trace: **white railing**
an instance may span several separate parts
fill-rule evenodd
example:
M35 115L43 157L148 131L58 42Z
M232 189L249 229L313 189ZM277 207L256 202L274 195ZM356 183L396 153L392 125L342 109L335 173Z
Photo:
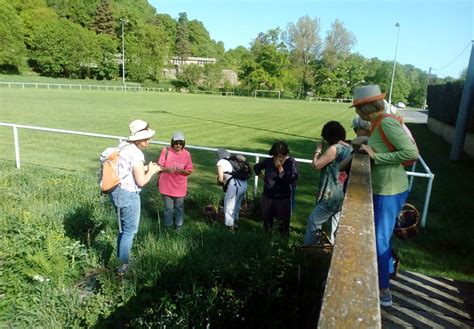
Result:
M122 86L100 85L90 85L72 84L50 83L33 83L11 82L0 82L0 86L11 88L18 88L25 89L29 88L40 89L65 89L88 90L94 90L117 91L134 91L139 92L143 91L160 92L164 92L164 88L155 88L136 86Z
M352 103L353 99L345 98L335 98L321 97L317 97L313 96L306 98L310 101L322 101L326 102L345 103Z
M0 122L0 126L13 127L16 168L20 169L20 153L18 133L18 129L26 129L59 133L109 139L115 139L121 142L127 138L123 136L116 136L103 134L83 132L59 129L7 123ZM413 185L413 181L414 177L428 178L428 184L427 186L422 214L421 226L425 228L428 209L434 177L435 176L420 155L418 162L413 165L411 171L407 171L407 175L410 176L410 191ZM266 158L271 157L267 154L257 153L229 149L229 153L235 153L247 156L255 157L255 163L260 162L260 158ZM218 148L190 145L186 144L186 148L207 151L216 152ZM257 193L258 183L258 176L255 176L254 180L253 195L255 197ZM312 163L312 160L299 158L295 158L296 161L300 163ZM169 145L169 141L165 142L161 141L151 141L150 144L165 145ZM425 172L423 173L415 171L417 163L421 164Z
M189 93L196 94L214 95L229 96L234 96L234 93L232 92L214 91L199 90L195 89L192 89L188 91Z

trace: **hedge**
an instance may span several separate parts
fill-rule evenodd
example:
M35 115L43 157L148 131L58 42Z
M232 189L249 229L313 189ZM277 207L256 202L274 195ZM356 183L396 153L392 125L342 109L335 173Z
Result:
M463 90L464 81L459 80L440 85L430 85L428 88L427 103L429 111L429 116L437 120L450 125L454 127L456 125L456 121ZM468 125L468 132L474 133L474 109L471 109Z

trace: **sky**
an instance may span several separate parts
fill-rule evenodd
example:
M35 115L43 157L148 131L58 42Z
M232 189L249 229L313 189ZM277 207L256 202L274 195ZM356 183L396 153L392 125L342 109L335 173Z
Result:
M459 77L461 71L468 66L474 33L474 0L149 0L150 4L156 8L157 12L169 14L173 18L178 18L179 12L186 12L189 20L195 19L201 21L209 32L212 39L223 42L226 50L242 45L248 48L251 42L258 34L278 27L285 31L288 23L296 23L300 17L307 16L320 19L321 29L320 35L323 40L336 18L343 22L345 28L354 34L358 41L352 50L368 58L376 57L382 60L392 60L396 57L397 63L410 64L427 72L431 66L433 73L440 77ZM400 28L395 27L396 23L400 23ZM397 36L398 34L398 47L396 52Z

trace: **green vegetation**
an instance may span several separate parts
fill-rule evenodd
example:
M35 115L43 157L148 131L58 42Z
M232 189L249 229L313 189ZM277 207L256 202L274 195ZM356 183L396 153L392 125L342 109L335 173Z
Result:
M311 96L335 98L350 98L352 89L356 86L369 83L379 84L383 92L388 92L390 85L393 62L373 58L369 59L352 52L357 38L336 18L325 36L321 36L321 22L319 18L306 16L299 18L296 23L288 22L286 29L274 28L251 37L248 49L242 46L225 51L224 42L213 40L202 21L195 19L189 20L185 12L179 13L177 19L156 11L146 0L126 1L99 0L77 1L51 0L0 0L0 9L3 19L0 23L0 73L16 75L35 73L44 76L62 78L120 81L122 74L122 42L125 49L125 67L126 81L144 83L148 85L166 82L168 74L175 75L176 69L170 60L175 57L183 61L189 57L208 57L216 59L216 63L203 66L194 64L181 66L178 74L172 85L177 90L184 88L192 89L232 91L240 95L248 95L258 89L281 91L284 98L301 99ZM401 101L413 107L422 107L429 74L411 65L397 65L392 98L394 103ZM440 79L431 75L431 84L454 80L452 78ZM232 74L224 69L234 71L238 79Z
M0 235L0 324L9 327L70 327L87 326L108 327L119 324L142 327L232 327L302 328L317 316L322 284L329 264L327 257L300 254L295 247L302 242L306 218L313 206L318 174L307 164L300 164L301 177L298 186L296 214L292 220L292 232L287 242L275 234L270 237L263 235L258 212L253 212L244 220L238 234L228 233L222 224L204 216L201 209L209 203L217 204L222 192L215 182L215 156L207 151L191 151L196 170L190 177L184 230L179 233L164 230L160 223L162 203L154 183L147 186L142 193L142 219L133 252L132 273L122 281L115 274L115 257L116 219L107 198L99 196L97 183L98 155L105 147L115 145L117 141L19 129L22 168L15 169L12 129L0 126L2 149L0 156ZM273 140L282 139L289 143L292 156L309 159L313 152L323 124L332 118L341 121L353 138L349 123L355 113L344 104L330 104L296 101L158 93L134 93L67 90L39 90L1 89L2 108L0 122L5 122L126 136L128 123L135 118L147 119L157 132L155 140L168 142L174 130L184 130L188 144L266 153ZM405 242L394 240L401 256L402 269L474 282L473 261L470 253L473 248L472 202L473 160L468 158L456 164L448 161L449 145L421 125L411 125L423 157L436 175L433 189L427 228L413 241ZM417 177L410 199L420 210L424 200L426 181ZM161 146L153 145L144 154L150 160L158 156Z

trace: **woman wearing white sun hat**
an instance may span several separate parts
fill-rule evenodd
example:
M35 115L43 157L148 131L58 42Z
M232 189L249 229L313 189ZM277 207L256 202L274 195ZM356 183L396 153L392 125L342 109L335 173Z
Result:
M118 270L118 274L124 274L128 269L129 255L132 248L134 237L138 230L140 215L140 198L139 194L143 186L147 184L154 175L161 171L161 167L150 161L148 165L144 164L145 160L142 150L148 147L150 139L156 132L150 128L148 123L142 120L134 120L129 125L130 135L126 141L122 142L119 146L118 172L120 177L120 185L110 194L112 202L116 208L119 218L119 233L117 239L117 255L118 259L121 264Z

